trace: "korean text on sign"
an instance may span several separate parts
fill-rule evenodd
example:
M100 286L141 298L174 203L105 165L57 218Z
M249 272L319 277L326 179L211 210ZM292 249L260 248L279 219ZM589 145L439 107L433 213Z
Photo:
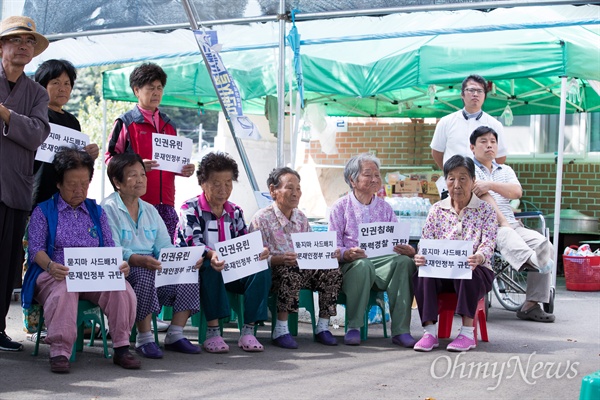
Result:
M152 159L158 162L159 165L157 169L170 172L179 173L182 171L182 167L190 163L192 152L192 140L188 138L156 133L152 133L152 138L153 142L152 149Z
M472 255L473 251L473 241L453 240L444 240L422 239L419 243L419 254L425 256L426 260L426 265L418 268L418 276L423 277L453 279L471 279L472 275L472 271L467 261L468 256Z
M393 250L394 246L401 244L408 244L410 232L410 223L406 222L376 222L372 223L359 224L358 235L358 246L365 251L368 257L373 257L396 254Z
M292 233L291 236L294 247L294 251L297 255L297 262L300 269L333 269L338 268L338 261L334 254L336 250L337 246L336 232L331 231L327 232L314 232Z
M202 256L206 246L192 246L194 247L172 248L161 249L158 260L161 262L162 271L156 271L155 284L156 287L172 284L181 284L198 283L198 272L194 267L196 263Z
M224 282L228 283L259 272L268 268L267 260L259 260L260 253L264 250L262 241L262 237L259 230L237 238L218 243L215 245L219 260L225 260L225 267L222 272Z
M84 247L80 248L64 248L64 265L70 269L66 278L67 292L87 292L110 291L120 291L125 290L125 276L120 272L119 268L123 262L122 257L122 247L99 247L95 248Z
M50 163L53 161L55 155L61 147L77 147L78 149L82 149L87 146L90 142L89 136L79 131L56 124L50 123L51 132L45 141L41 144L36 153L35 159L43 162Z

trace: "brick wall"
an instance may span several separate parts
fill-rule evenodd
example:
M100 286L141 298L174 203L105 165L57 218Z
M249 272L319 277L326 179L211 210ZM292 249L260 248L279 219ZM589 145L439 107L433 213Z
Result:
M374 150L384 166L434 166L429 145L436 125L425 119L389 119L349 118L348 132L337 132L336 143L339 153L332 155L322 154L319 142L312 140L305 161L311 156L315 163L323 165L343 165L351 156ZM564 164L563 177L562 209L571 208L600 219L600 163L593 164L577 162L573 164ZM531 201L546 214L554 213L556 165L552 163L543 164L519 161L511 161L509 156L509 162L517 174L523 187L523 200Z

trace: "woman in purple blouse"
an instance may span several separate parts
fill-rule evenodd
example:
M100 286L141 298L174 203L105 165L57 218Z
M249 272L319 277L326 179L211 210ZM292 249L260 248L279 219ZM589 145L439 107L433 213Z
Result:
M476 346L473 323L478 301L492 288L493 274L490 262L495 246L497 226L496 215L492 206L473 195L472 191L476 179L474 161L470 158L455 154L444 165L444 175L450 196L434 204L430 210L422 232L422 239L473 240L473 254L468 257L468 263L472 270L472 279L452 279L422 278L415 274L415 294L422 323L426 333L413 348L417 351L430 351L439 345L437 335L438 303L438 293L455 292L458 298L455 312L462 316L462 325L459 336L446 347L450 351L468 351ZM416 266L426 265L426 256L418 254L414 258Z
M77 247L113 247L114 243L106 214L103 209L92 200L86 198L94 167L94 161L88 153L72 148L64 148L56 154L53 162L57 175L57 185L59 192L50 199L39 204L33 211L29 226L29 256L30 264L25 277L23 299L24 308L34 299L43 306L47 332L46 343L50 345L50 366L52 372L61 373L69 372L70 368L69 360L77 334L78 300L88 300L102 308L108 319L112 337L114 353L113 362L126 369L140 369L141 362L129 352L129 336L135 319L136 301L135 293L129 283L125 283L126 289L122 291L92 292L68 292L65 279L69 273L69 268L65 266L64 248ZM121 272L127 276L130 267L124 262L120 267Z
M390 307L392 342L403 347L412 348L416 342L410 334L411 307L413 296L412 276L416 269L412 257L416 251L409 245L398 244L394 248L395 254L368 258L364 250L358 246L358 231L360 223L389 222L396 222L397 218L390 205L375 195L382 185L379 159L369 154L361 154L351 158L345 166L344 177L351 190L347 195L337 200L331 208L329 230L337 232L337 244L340 248L340 266L343 276L342 290L347 297L346 308L348 327L344 340L346 345L360 345L360 329L364 324L364 314L372 288L382 291L387 291Z

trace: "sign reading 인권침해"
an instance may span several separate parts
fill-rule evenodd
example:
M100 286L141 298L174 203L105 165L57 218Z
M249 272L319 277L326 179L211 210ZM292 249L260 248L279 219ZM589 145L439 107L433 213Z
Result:
M56 124L50 123L51 132L47 138L36 151L36 160L48 163L52 162L56 153L62 147L70 147L74 146L81 150L90 143L89 136L79 131Z
M393 250L394 246L401 244L408 244L410 233L410 223L406 222L377 222L373 223L367 223L359 224L358 235L358 246L366 252L367 257L373 257L396 254Z
M119 268L123 262L121 247L83 247L79 248L64 248L64 265L70 269L66 278L67 292L90 292L113 291L120 291L125 290L125 278L124 274L120 272Z
M473 241L455 240L445 240L423 239L419 241L419 254L425 256L427 264L418 268L418 276L422 277L452 279L472 279L472 271L467 261L468 256L472 255L473 251Z
M338 268L338 261L335 255L337 245L336 232L332 231L326 232L312 232L292 233L291 236L293 243L294 251L297 255L297 261L299 269L334 269Z
M169 248L161 249L158 259L161 263L161 270L156 270L155 281L155 287L159 287L172 284L189 284L198 283L198 270L194 268L196 263L202 256L206 246L191 246L193 247L173 248Z
M180 173L185 165L189 164L191 158L193 141L188 138L176 136L157 133L152 133L152 138L153 142L152 149L152 159L158 162L159 165L157 169L176 173Z
M259 260L259 256L264 251L261 232L256 231L230 240L217 243L215 247L219 260L225 260L225 266L222 273L224 283L228 283L237 280L264 270L268 269L267 259Z

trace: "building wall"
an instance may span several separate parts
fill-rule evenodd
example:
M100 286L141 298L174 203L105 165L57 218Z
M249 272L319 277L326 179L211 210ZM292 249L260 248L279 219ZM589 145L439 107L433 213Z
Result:
M429 145L435 129L435 120L411 119L387 119L349 118L347 132L338 132L336 138L337 154L324 154L318 141L312 139L304 161L311 159L316 165L341 167L351 156L365 152L374 152L382 163L382 167L409 166L435 168ZM593 217L600 218L600 163L586 163L576 160L574 164L564 164L563 172L562 209L571 208ZM556 167L554 163L536 163L519 160L512 162L509 155L508 163L513 167L523 186L523 199L532 202L546 214L554 214Z

